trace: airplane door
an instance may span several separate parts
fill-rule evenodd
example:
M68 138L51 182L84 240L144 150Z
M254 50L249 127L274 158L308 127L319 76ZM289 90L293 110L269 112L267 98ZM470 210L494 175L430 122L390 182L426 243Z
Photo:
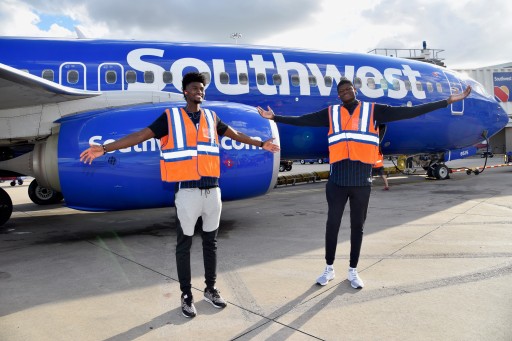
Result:
M86 90L86 68L85 64L78 62L67 62L60 65L59 70L59 84L69 87L77 89Z
M450 94L455 94L462 93L464 89L463 88L461 83L459 79L452 74L448 72L444 72L444 74L447 79L450 89ZM464 110L464 100L463 100L451 104L451 111L453 115L462 115Z
M118 63L101 63L98 68L98 91L102 90L105 91L124 90L124 69L122 65Z

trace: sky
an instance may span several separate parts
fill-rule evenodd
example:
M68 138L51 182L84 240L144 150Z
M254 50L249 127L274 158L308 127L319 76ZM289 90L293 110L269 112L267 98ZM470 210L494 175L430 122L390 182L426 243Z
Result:
M194 0L153 0L137 1L115 0L1 0L0 5L0 36L20 36L76 38L75 26L88 38L103 39L121 39L261 45L326 51L366 53L376 48L407 49L421 49L425 40L428 49L445 50L438 54L448 68L457 69L482 67L512 62L512 2L508 0L350 0Z

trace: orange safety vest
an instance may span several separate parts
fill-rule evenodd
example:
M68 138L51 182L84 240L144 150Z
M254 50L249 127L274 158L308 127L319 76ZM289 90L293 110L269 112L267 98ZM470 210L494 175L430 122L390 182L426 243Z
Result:
M160 161L161 175L162 180L168 182L174 182L195 180L199 180L202 176L215 177L220 177L219 141L217 131L216 116L215 112L207 109L201 110L198 130L183 108L172 108L166 110L168 126L168 134L160 139L161 143L161 157Z
M381 154L379 150L377 159L374 165L373 164L373 168L377 168L384 167L384 165L383 161L384 157L383 158L382 152Z
M329 107L329 130L328 134L329 154L329 159L331 164L341 160L348 159L374 165L376 163L379 145L379 133L378 129L375 125L373 112L375 104L366 102L360 102L351 116L346 108L341 105L334 105Z

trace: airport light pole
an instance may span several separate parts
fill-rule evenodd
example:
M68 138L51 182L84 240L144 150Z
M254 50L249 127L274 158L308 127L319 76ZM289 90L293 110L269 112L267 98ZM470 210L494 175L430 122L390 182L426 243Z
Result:
M235 44L238 44L238 39L242 38L242 34L240 33L232 33L230 36L231 39L235 39Z

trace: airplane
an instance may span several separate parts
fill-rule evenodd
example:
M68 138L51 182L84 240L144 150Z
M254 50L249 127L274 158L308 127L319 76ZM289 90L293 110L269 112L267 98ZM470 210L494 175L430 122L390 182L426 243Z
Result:
M227 124L253 137L264 139L273 138L281 147L281 153L272 154L256 147L244 145L225 137L221 138L221 186L224 200L234 200L263 195L274 187L277 179L280 159L315 159L328 157L327 128L299 127L276 124L259 116L255 106L271 107L277 115L299 115L337 104L336 83L342 76L353 80L358 92L358 99L397 106L418 104L445 99L471 84L473 91L465 100L413 119L389 123L381 145L384 155L413 155L423 161L430 174L441 180L448 177L448 169L444 163L444 153L457 150L464 157L467 148L496 133L508 123L508 116L495 99L478 82L463 75L436 65L400 58L358 53L329 52L261 46L121 40L32 38L26 37L0 37L0 176L31 176L36 179L29 186L29 197L38 204L53 204L64 199L68 207L81 210L104 211L173 206L172 184L161 182L159 167L159 141L149 140L135 147L108 153L87 166L79 162L79 154L91 144L104 144L147 126L168 107L184 105L181 89L182 76L189 71L198 71L207 75L206 99L202 107L214 110ZM6 191L0 188L0 226L8 221L12 213L12 202Z

